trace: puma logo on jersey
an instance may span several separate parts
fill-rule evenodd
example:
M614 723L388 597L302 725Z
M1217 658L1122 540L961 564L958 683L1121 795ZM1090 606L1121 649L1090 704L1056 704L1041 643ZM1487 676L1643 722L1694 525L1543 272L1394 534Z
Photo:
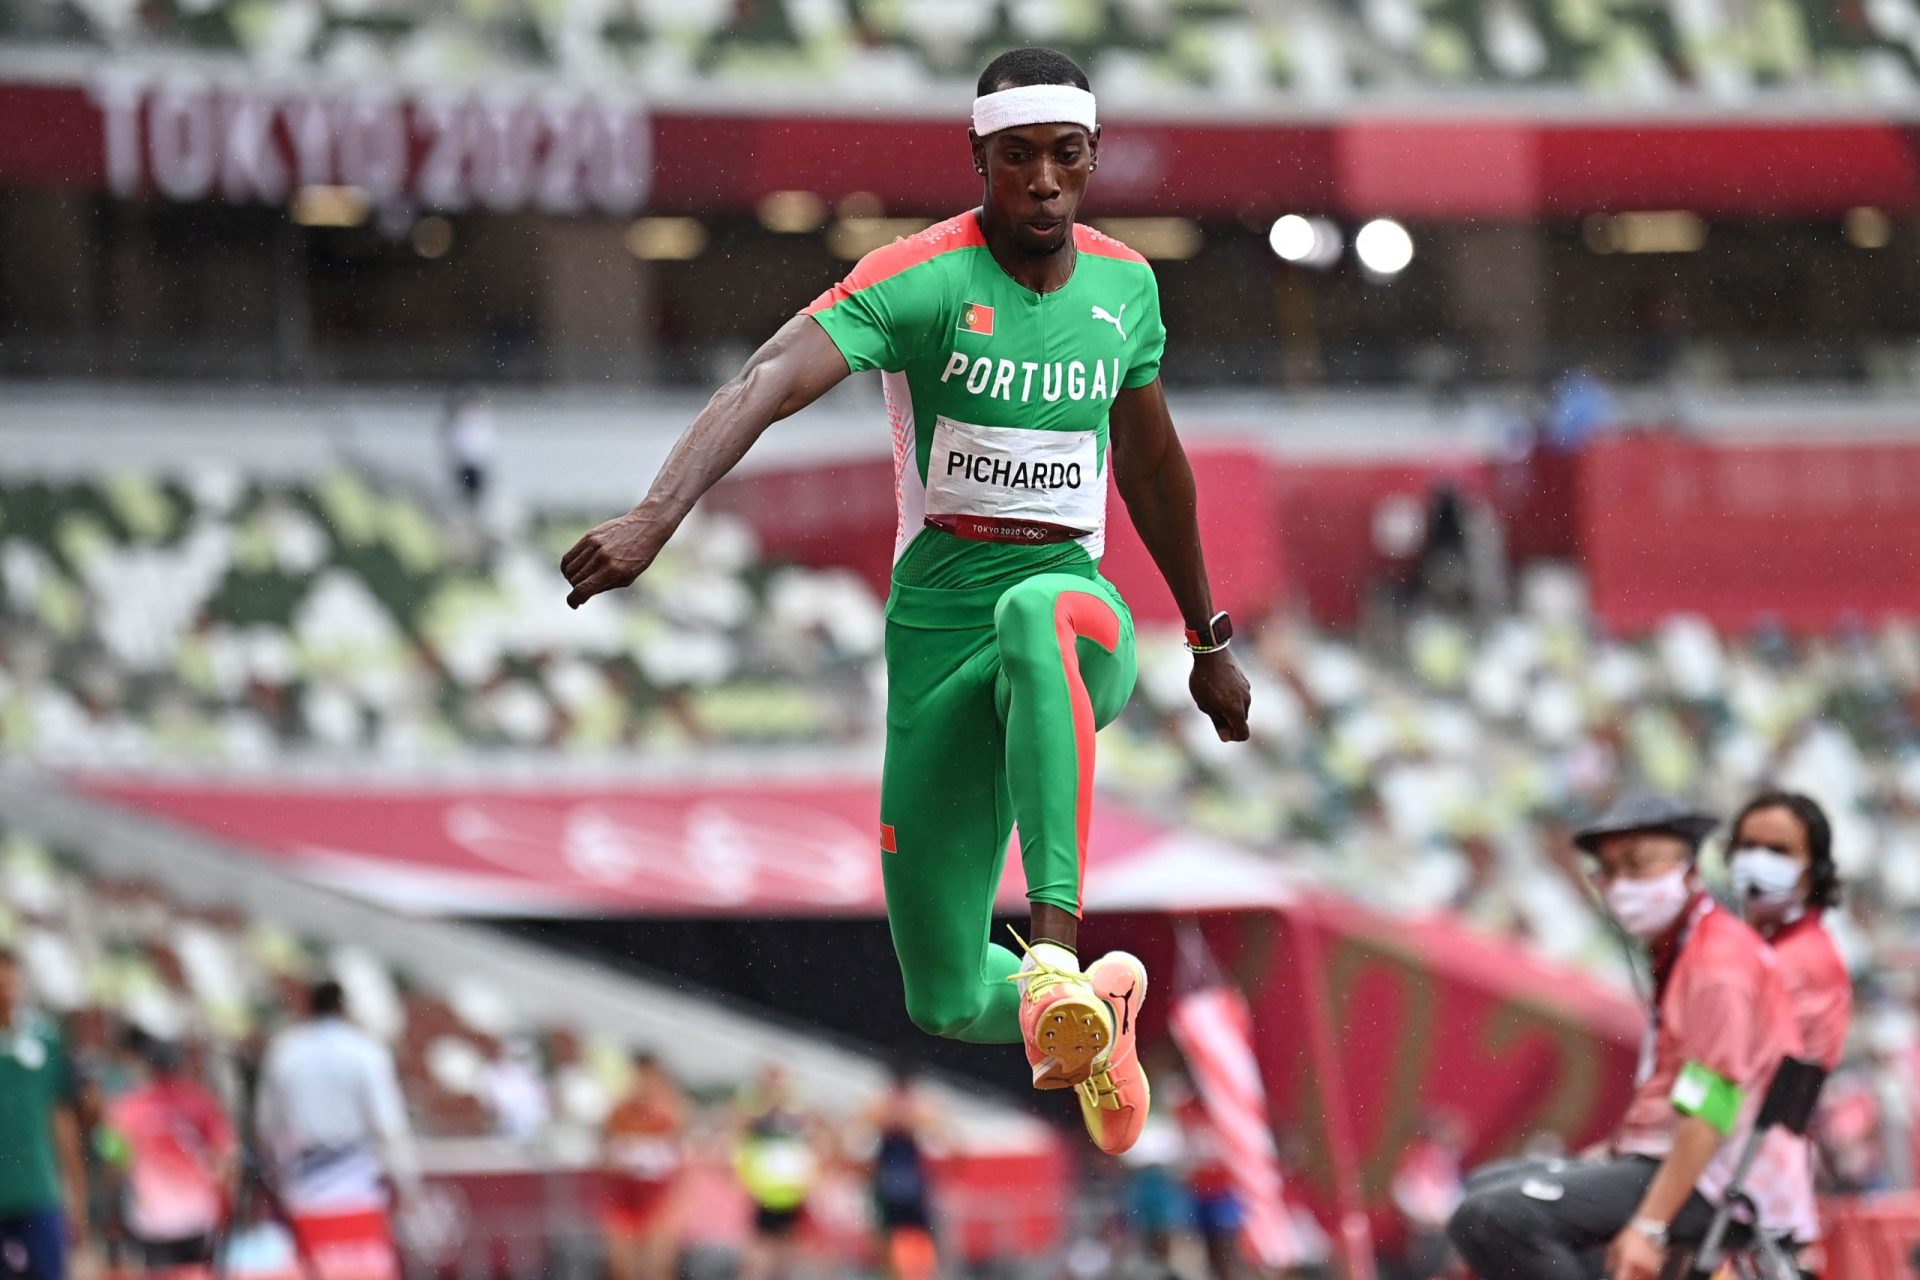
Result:
M1127 305L1123 304L1120 308L1118 314L1109 313L1102 307L1096 304L1091 307L1091 318L1104 321L1113 325L1123 342L1127 339L1126 331L1121 325Z

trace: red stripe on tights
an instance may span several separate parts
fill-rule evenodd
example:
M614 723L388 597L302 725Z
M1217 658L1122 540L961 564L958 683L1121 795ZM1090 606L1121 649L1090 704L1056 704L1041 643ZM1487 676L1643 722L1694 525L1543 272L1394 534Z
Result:
M1080 913L1083 894L1092 802L1096 725L1093 707L1080 670L1076 642L1079 637L1090 639L1109 652L1116 650L1120 635L1120 621L1110 605L1097 595L1070 590L1056 597L1055 628L1071 704L1076 751L1076 838L1079 874L1076 889L1076 916Z

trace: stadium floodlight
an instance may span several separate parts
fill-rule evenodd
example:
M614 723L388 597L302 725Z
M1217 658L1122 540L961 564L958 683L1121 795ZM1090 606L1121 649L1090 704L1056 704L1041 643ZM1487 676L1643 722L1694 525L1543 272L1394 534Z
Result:
M1849 210L1845 216L1843 225L1846 237L1850 243L1856 247L1871 250L1886 247L1892 239L1893 227L1891 220L1883 210L1871 207L1858 207Z
M1186 260L1195 257L1204 246L1204 235L1197 223L1190 219L1174 217L1101 218L1095 225L1101 231L1112 236L1149 259Z
M290 210L293 220L303 226L321 228L347 228L359 226L366 222L370 211L370 202L366 192L355 186L310 184L300 187L294 194Z
M1287 214L1276 220L1269 231L1269 244L1276 255L1289 262L1305 262L1313 255L1316 245L1316 231L1309 219L1297 214Z
M814 232L826 225L828 214L826 202L814 192L801 190L784 190L769 193L759 201L756 212L761 225L770 231L787 234L801 234Z
M1706 221L1690 211L1635 211L1589 217L1583 222L1582 235L1589 249L1594 253L1669 254L1695 252L1704 246L1708 229Z
M1409 265L1414 255L1413 240L1406 228L1393 219L1377 218L1363 225L1355 236L1355 251L1363 267L1376 276L1389 278L1397 275Z
M634 221L627 229L624 240L627 249L634 257L644 261L685 261L698 258L705 248L708 238L706 229L697 219L685 217L643 217Z
M1339 229L1325 218L1288 214L1276 220L1269 229L1268 244L1275 254L1284 260L1299 265L1320 269L1330 267L1339 260L1343 245Z
M929 222L923 218L849 217L836 220L828 230L826 240L828 249L836 258L846 261L856 261L867 253L899 239L916 234L927 228Z

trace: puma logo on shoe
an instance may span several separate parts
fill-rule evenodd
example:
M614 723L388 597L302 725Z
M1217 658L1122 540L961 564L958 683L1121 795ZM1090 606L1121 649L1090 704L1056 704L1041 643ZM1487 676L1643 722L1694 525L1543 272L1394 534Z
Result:
M1137 990L1137 983L1129 986L1128 990L1117 997L1122 1012L1121 1031L1123 1035L1127 1033L1130 1022L1130 1007L1132 999Z
M1117 314L1107 312L1103 307L1096 305L1091 306L1091 318L1101 320L1113 325L1124 343L1127 339L1127 335L1121 323L1127 306L1123 304Z

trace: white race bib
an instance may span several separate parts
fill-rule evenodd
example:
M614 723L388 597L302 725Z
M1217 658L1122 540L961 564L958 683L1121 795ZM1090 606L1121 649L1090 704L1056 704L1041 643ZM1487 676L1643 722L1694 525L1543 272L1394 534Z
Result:
M1087 537L1102 531L1106 506L1106 478L1099 465L1097 433L983 426L937 417L926 476L926 522L976 540L1042 543Z

